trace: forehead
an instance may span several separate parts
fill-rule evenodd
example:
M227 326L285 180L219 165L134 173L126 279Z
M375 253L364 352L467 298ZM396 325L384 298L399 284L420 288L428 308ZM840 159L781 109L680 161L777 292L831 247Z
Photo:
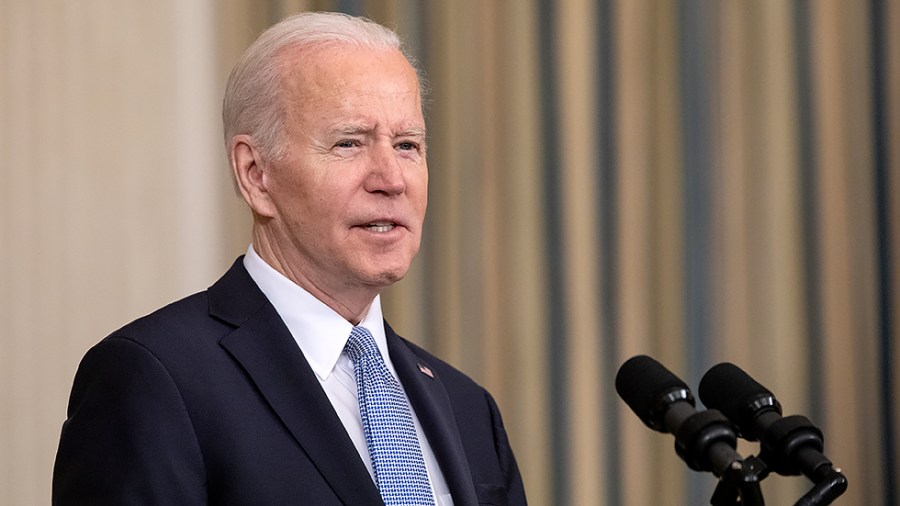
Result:
M280 84L289 106L302 109L319 104L333 107L346 106L355 107L385 105L389 103L391 107L414 108L421 113L421 101L418 77L414 69L399 50L392 48L373 48L347 43L335 43L323 46L308 48L287 48L279 54L279 63L282 67Z

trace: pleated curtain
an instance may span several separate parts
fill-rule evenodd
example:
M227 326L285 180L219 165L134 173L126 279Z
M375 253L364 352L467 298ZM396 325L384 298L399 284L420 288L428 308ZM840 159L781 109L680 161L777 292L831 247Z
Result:
M229 68L257 34L283 16L302 10L337 10L369 17L397 29L427 73L430 195L423 248L408 277L385 294L385 315L398 332L440 355L486 386L500 403L532 505L706 505L717 482L712 475L691 472L673 452L673 437L649 431L617 397L612 383L620 363L636 354L650 354L696 389L703 372L720 361L734 362L775 393L787 414L804 414L824 430L826 455L847 474L851 487L837 504L893 505L900 499L900 371L900 67L900 2L895 0L819 1L605 0L110 1L0 0L0 385L0 504L47 504L52 464L72 377L85 349L120 325L214 282L249 242L250 213L232 189L221 138L220 102ZM811 485L806 478L771 476L762 483L767 504L793 504ZM757 454L758 445L741 442L742 455Z

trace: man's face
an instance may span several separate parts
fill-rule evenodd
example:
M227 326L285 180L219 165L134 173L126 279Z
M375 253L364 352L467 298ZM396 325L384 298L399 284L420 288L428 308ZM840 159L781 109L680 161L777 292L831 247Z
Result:
M427 200L427 169L425 149L425 128L417 75L404 57L396 50L376 50L340 45L332 47L283 54L290 67L282 84L286 100L286 157L273 163L267 174L268 189L275 211L268 224L279 261L293 279L312 284L315 289L337 298L345 290L388 286L404 276L419 248Z

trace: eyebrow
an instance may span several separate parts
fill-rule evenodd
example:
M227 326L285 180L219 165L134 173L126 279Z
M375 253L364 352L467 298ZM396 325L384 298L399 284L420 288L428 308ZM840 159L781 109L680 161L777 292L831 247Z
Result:
M348 135L365 134L374 130L374 127L365 123L343 123L328 129L331 133L343 135Z
M421 137L423 138L427 136L427 133L425 127L414 127L406 129L399 131L397 136L406 136Z
M335 127L329 130L332 134L339 135L367 135L373 133L377 128L367 123L348 123L335 126ZM410 127L391 133L396 137L401 137L410 136L423 138L427 136L425 127Z

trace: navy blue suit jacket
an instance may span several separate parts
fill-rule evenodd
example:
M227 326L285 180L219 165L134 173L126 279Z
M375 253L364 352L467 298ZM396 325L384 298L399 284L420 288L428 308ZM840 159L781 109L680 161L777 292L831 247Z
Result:
M210 289L169 305L114 332L86 353L76 374L56 460L53 479L53 504L130 504L377 505L382 503L373 481L314 374L282 320L239 261ZM524 487L497 408L489 393L454 368L402 338L386 325L389 354L444 474L456 505L496 504L525 505ZM433 375L424 374L419 365L427 367Z

